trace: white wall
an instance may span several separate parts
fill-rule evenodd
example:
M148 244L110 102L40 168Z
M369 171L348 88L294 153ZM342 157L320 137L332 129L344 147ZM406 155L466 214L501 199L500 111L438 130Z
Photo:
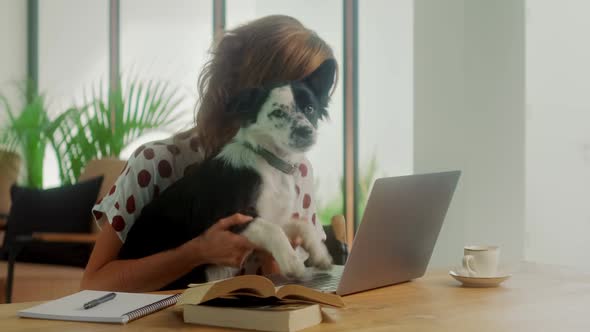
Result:
M526 172L526 259L550 263L590 268L590 203L590 76L590 45L587 41L590 24L588 17L590 2L583 0L552 1L548 0L528 0L527 5L526 59L527 63Z
M14 103L18 103L20 95L15 90L15 84L20 84L26 79L27 71L27 28L26 19L27 15L26 10L26 1L18 0L4 0L0 2L0 43L1 47L0 58L0 93L7 96ZM4 114L0 113L0 125L6 121Z
M414 168L417 173L461 168L463 173L433 255L432 266L459 265L463 245L471 243L488 243L502 245L504 263L514 263L523 257L524 216L524 0L446 0L416 0L414 11L415 42L414 73L415 104L414 125Z

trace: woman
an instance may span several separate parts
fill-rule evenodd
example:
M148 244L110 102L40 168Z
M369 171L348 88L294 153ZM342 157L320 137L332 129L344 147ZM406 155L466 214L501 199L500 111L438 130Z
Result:
M285 16L270 16L249 23L225 34L213 51L211 60L205 66L199 78L199 91L201 97L198 108L196 127L169 139L147 144L135 151L112 189L92 210L95 218L102 229L84 273L81 287L85 289L103 289L123 291L155 291L176 280L204 263L244 268L244 261L256 248L246 238L228 231L229 227L250 221L249 217L237 214L221 220L206 232L177 248L139 259L119 260L117 256L129 230L144 206L192 167L204 159L215 155L235 134L239 128L237 120L225 112L225 102L243 88L257 86L270 82L300 79L310 73L325 60L333 57L332 50L324 41L293 18ZM296 176L297 210L292 214L315 224L318 231L325 238L320 222L316 222L315 207L312 197L313 189L313 176L311 167L307 161L300 165ZM277 272L276 264L267 253L262 264L248 266L246 273L262 273ZM162 227L166 227L166 221L162 219Z

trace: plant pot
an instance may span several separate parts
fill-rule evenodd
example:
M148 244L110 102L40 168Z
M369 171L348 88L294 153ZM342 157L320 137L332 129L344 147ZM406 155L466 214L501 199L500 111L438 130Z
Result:
M10 210L11 199L10 196L10 187L17 181L21 164L21 158L17 153L0 150L0 214L7 214Z

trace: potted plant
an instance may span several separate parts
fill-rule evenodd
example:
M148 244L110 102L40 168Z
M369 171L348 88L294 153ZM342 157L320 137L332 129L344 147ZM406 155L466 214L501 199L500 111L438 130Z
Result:
M10 196L10 187L17 181L21 164L21 157L16 153L18 144L15 138L7 128L0 128L0 219L6 218L4 217L9 213L11 201Z
M83 106L70 109L58 117L52 142L58 158L60 176L62 183L73 183L78 179L84 167L93 159L119 158L123 148L142 135L149 131L167 126L173 123L175 112L183 100L177 90L173 89L166 83L151 80L145 83L137 79L131 79L120 89L106 94L100 89L94 90Z
M30 187L41 188L43 185L43 163L45 155L45 149L52 136L56 123L50 120L47 111L44 95L38 94L31 83L27 83L23 89L20 89L23 99L23 106L20 112L14 112L8 100L5 96L0 95L0 106L8 118L8 124L2 128L2 133L5 150L11 154L14 160L14 153L20 153L23 160L26 172L23 184ZM15 166L14 162L11 167Z
M372 186L376 179L378 170L378 163L376 155L374 153L367 167L360 175L357 195L358 209L356 218L360 221L364 213ZM344 177L340 178L341 191L339 192L337 197L334 197L326 203L318 202L318 216L323 224L326 225L330 224L331 218L336 215L344 214L344 201L343 197L344 187ZM319 182L315 184L318 186Z

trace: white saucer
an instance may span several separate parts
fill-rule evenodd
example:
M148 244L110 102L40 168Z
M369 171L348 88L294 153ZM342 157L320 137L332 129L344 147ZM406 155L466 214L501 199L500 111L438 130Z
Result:
M470 276L451 270L449 273L452 277L463 284L463 286L468 287L486 288L487 287L497 287L504 281L510 278L511 274L504 273L500 273L496 276L492 277L480 277Z

